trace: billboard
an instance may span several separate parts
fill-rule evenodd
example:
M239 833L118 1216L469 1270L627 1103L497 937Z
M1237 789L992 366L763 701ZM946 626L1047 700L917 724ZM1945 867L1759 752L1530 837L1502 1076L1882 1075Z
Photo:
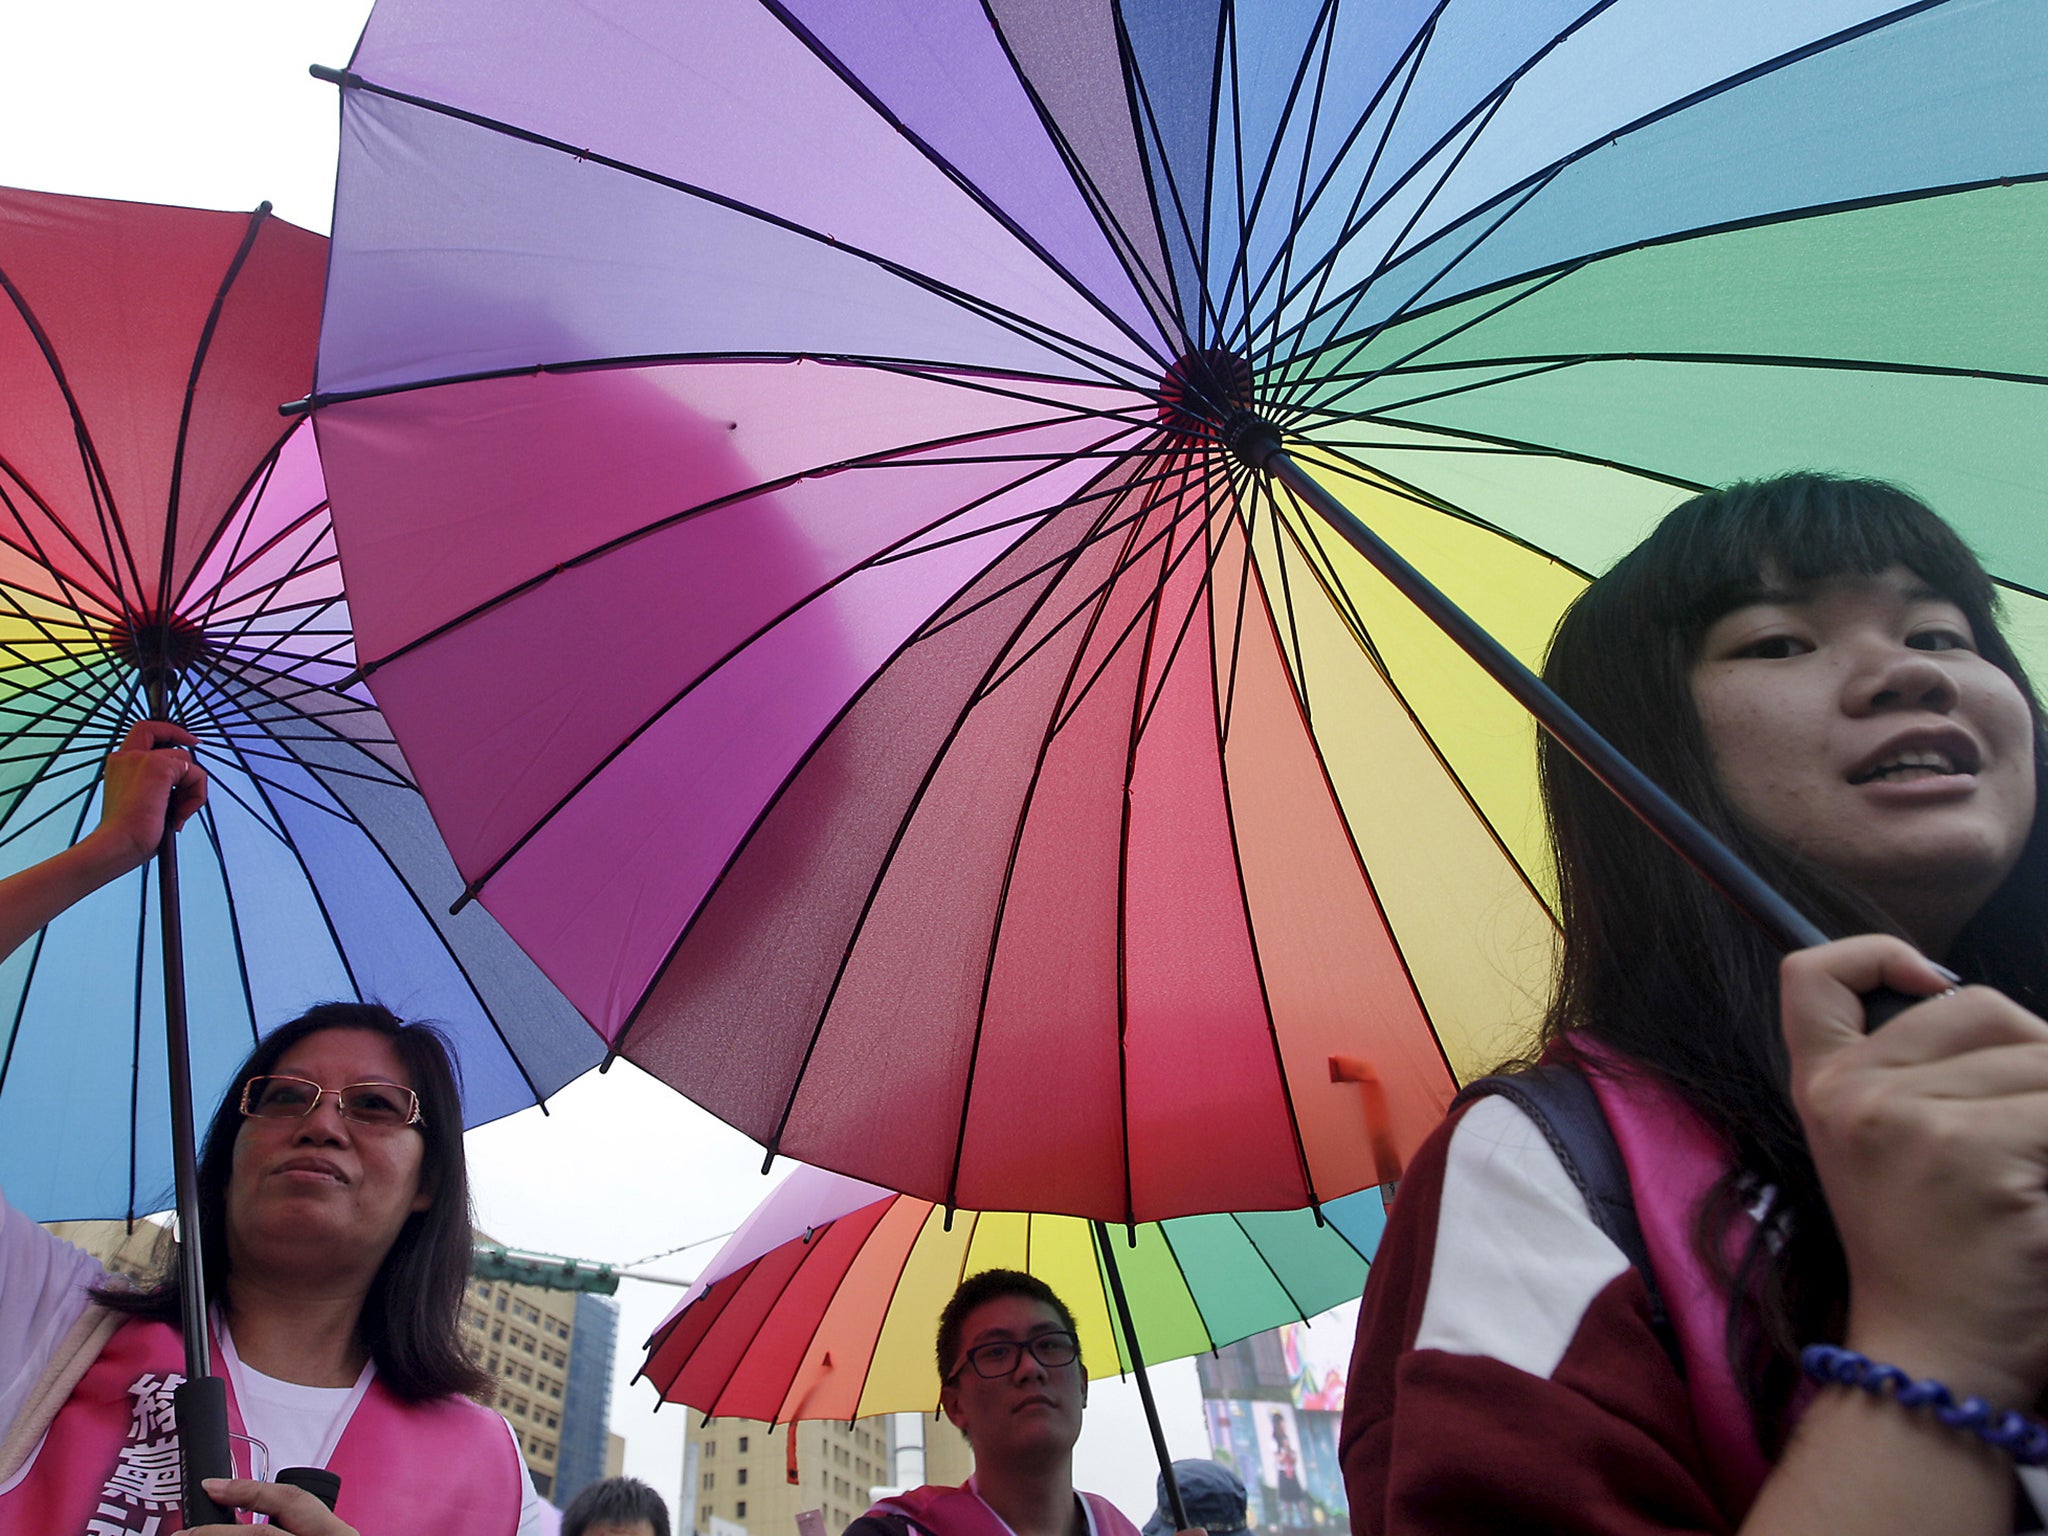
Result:
M1262 1531L1317 1536L1348 1529L1348 1511L1337 1453L1337 1437L1357 1308L1353 1302L1304 1324L1291 1324L1223 1348L1197 1362L1212 1456L1234 1469L1247 1487L1250 1524Z

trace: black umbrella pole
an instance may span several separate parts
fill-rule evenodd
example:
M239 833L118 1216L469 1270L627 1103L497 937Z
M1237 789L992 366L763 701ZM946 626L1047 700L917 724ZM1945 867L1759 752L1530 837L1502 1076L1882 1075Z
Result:
M1109 1232L1103 1222L1095 1220L1092 1225L1097 1247L1103 1260L1121 1331L1129 1351L1131 1366L1154 1447L1176 1531L1189 1529L1189 1524L1133 1324Z
M1246 416L1225 426L1226 439L1242 462L1268 474L1314 510L1399 591L1529 711L1540 726L1613 792L1641 821L1786 950L1825 943L1827 936L1622 754L1550 688L1316 481L1286 452L1270 425Z
M175 1200L179 1245L181 1324L185 1355L185 1380L173 1396L181 1453L184 1522L188 1526L230 1522L233 1514L217 1507L200 1486L201 1478L232 1476L224 1381L212 1376L202 1233L199 1213L195 1118L193 1112L176 836L167 824L156 852ZM153 715L168 719L163 688L151 685Z

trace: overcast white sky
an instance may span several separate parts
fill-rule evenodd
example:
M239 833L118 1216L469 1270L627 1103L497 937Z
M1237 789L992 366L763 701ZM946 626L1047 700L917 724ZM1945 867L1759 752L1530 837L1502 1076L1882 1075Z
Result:
M368 0L13 0L0 18L0 184L99 196L225 208L249 208L266 199L294 223L324 232L329 228L338 112L335 89L308 77L308 64L345 65L369 8ZM765 1191L758 1148L628 1066L570 1086L545 1118L535 1110L472 1134L479 1217L493 1236L516 1246L622 1263L731 1229ZM622 1324L613 1427L628 1438L627 1470L678 1499L684 1408L651 1413L648 1386L627 1386L642 1340L681 1294L655 1284L621 1286ZM1080 1484L1108 1495L1138 1522L1151 1510L1154 1464L1133 1389L1112 1380L1094 1387L1076 1468ZM1192 1365L1182 1361L1154 1373L1173 1455L1207 1455ZM716 1248L704 1246L649 1267L686 1276Z

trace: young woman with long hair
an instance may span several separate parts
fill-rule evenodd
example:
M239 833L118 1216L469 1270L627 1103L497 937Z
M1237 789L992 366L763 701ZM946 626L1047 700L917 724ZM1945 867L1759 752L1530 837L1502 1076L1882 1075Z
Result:
M2048 1382L2048 1022L2048 849L2037 812L2047 754L2040 706L1997 620L1993 584L1958 537L1918 500L1883 483L1801 473L1697 496L1584 593L1559 626L1545 674L1568 701L1838 940L1787 958L1547 740L1540 757L1558 879L1562 955L1541 1055L1589 1079L1626 1169L1650 1274L1616 1246L1544 1130L1506 1096L1464 1101L1409 1168L1367 1294L1347 1401L1343 1452L1356 1530L1997 1532L2041 1527L2014 1484L2010 1421L1952 1428L1868 1360L2006 1411L2030 1409ZM1864 997L1882 988L1922 1000L1867 1034Z

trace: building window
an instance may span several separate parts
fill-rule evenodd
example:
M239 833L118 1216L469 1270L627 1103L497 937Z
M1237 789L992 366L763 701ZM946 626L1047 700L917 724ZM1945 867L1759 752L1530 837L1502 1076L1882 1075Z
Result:
M508 1307L509 1299L507 1295L500 1293L496 1300L496 1309L500 1312L506 1311Z
M702 1487L706 1490L712 1489L715 1485L715 1474L708 1471L703 1473L702 1482Z
M748 1481L748 1469L743 1467L738 1470L737 1476L737 1480L740 1485L746 1485Z
M743 1520L746 1516L746 1501L737 1501L735 1518Z
M745 1435L739 1436L738 1447L739 1453L744 1454L748 1451L749 1437Z
M716 1441L705 1441L702 1447L702 1455L707 1458L715 1457L716 1447ZM742 1442L742 1449L744 1449L744 1442Z
M552 1492L552 1476L542 1473L530 1473L537 1494L547 1498Z

